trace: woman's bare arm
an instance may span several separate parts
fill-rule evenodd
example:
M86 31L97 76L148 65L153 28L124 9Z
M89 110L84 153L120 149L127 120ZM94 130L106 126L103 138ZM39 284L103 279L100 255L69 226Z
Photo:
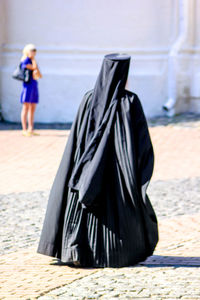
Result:
M38 67L37 66L37 70L39 78L42 78L42 75Z
M37 64L34 58L32 61L32 64L27 64L26 67L27 69L32 70L32 71L37 69Z
M35 69L32 64L28 64L27 63L26 68L30 70L35 70Z
M34 70L33 74L37 75L36 76L36 78L42 78L42 75L38 67L36 67L38 68Z
M26 68L33 71L36 71L39 78L42 78L42 75L39 69L35 59L32 59L32 64L28 64L27 63Z

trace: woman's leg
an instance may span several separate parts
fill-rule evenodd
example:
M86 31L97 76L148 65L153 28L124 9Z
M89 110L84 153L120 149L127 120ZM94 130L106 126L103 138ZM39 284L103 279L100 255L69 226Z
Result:
M28 122L28 130L29 132L33 132L34 126L34 115L36 107L36 103L30 103L29 106Z
M23 131L26 131L27 127L27 117L29 105L29 103L23 103L22 107L21 116L21 122Z

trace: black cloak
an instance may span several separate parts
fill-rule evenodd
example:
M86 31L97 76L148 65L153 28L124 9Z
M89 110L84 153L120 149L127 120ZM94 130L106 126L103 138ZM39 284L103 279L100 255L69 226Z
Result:
M86 267L119 267L132 265L144 260L153 253L158 240L158 232L156 216L146 192L153 171L154 159L153 149L145 116L139 98L135 93L125 90L131 56L116 54L104 56L103 64L94 89L86 93L80 105L76 118L73 123L63 156L52 187L50 193L45 219L38 249L39 253L55 257L66 263Z

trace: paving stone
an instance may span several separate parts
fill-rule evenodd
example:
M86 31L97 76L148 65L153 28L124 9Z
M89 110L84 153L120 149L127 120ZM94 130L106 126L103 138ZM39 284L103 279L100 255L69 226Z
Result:
M21 248L26 248L32 246L36 246L38 242L42 226L49 194L49 191L37 191L39 192L25 193L16 193L0 195L1 210L0 213L0 254L3 254L15 251ZM190 215L200 213L200 177L191 179L162 181L161 180L152 182L149 187L148 193L159 220L166 219L177 216L184 216L186 213ZM194 248L200 239L197 235L195 240L194 238L189 241L182 241L182 243L171 245L171 249L185 246L187 242L191 245L194 241ZM184 192L184 197L182 196ZM194 225L195 230L196 225Z
M26 137L22 136L18 126L18 130L11 130L0 122L0 164L1 168L0 181L0 193L31 192L41 190L49 190L51 186L60 162L69 134L70 130L60 130L55 125L55 129L38 129L39 136ZM178 122L166 118L167 126L160 126L160 122L149 123L150 127L150 131L155 153L155 164L153 180L199 177L200 161L199 157L200 147L200 126L199 115L189 121L185 116L181 116ZM14 129L15 125L11 127Z
M159 299L180 299L190 294L192 299L195 297L200 300L200 287L194 287L191 283L190 276L196 277L196 280L200 280L200 273L198 268L161 268L163 267L156 268L134 267L129 269L129 275L132 274L132 281L128 281L126 277L126 269L115 269L112 275L113 280L117 281L118 285L115 286L113 291L108 290L107 281L111 275L108 271L108 269L103 269L94 274L87 276L87 281L90 282L90 288L87 286L85 278L82 278L68 285L62 296L68 298L72 290L73 292L73 296L77 299L82 299L83 287L86 291L86 293L91 293L91 297L93 295L93 291L91 287L91 283L97 283L96 282L100 276L104 281L104 294L101 294L100 299L111 299L115 297L121 298L132 297L132 299L148 299L152 298ZM122 290L122 284L116 276L122 275L124 279L123 287L127 288ZM136 272L138 268L137 277L143 285L143 287L135 283ZM145 275L150 279L144 285L143 281ZM59 289L54 291L54 295L59 293ZM98 286L97 284L96 289L98 295ZM182 274L182 277L176 276ZM102 279L101 284L102 286Z

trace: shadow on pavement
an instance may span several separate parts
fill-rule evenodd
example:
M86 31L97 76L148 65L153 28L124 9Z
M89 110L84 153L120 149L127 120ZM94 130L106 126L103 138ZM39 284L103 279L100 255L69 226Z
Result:
M132 267L139 267L143 266L150 267L172 267L176 268L181 267L200 267L200 257L194 257L174 256L165 256L153 255L146 259L145 261L138 264L134 266L129 266ZM98 268L87 268L81 267L66 263L64 263L58 259L54 258L53 257L53 261L49 264L56 266L66 266L74 268L87 269L96 269ZM102 268L100 268L97 269L101 269Z
M145 261L140 263L139 265L150 267L160 267L169 266L178 268L179 267L200 267L200 257L193 257L175 256L165 256L153 255L145 260Z

